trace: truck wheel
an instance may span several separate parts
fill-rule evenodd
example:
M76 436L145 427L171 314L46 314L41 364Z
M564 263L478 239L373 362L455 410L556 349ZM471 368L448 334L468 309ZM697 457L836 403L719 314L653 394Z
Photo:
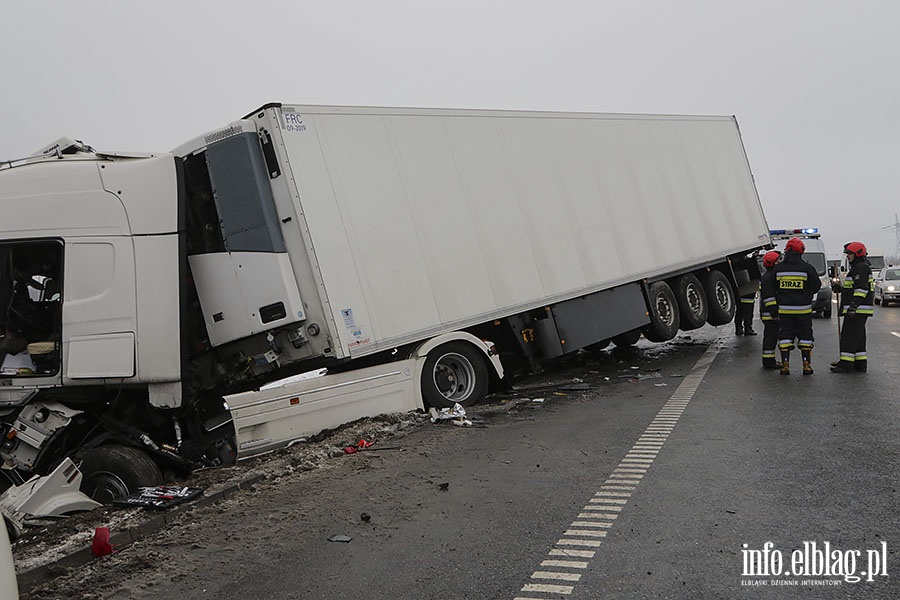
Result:
M674 338L680 328L680 319L677 300L670 286L666 282L659 281L651 284L648 288L649 309L651 322L643 331L645 337L649 340L655 342L662 342Z
M457 403L463 406L471 406L484 400L488 390L488 370L484 360L477 349L464 342L451 342L439 346L428 353L422 373L421 388L423 399L427 405L437 408L451 408Z
M634 345L640 339L641 333L641 329L636 329L613 337L612 340L617 347L626 347Z
M706 276L704 284L708 302L708 313L707 322L713 326L723 325L732 321L734 317L736 307L734 291L726 276L717 270L710 270Z
M677 299L681 323L681 329L686 331L700 328L707 323L709 309L705 291L699 279L694 274L685 274L675 279L674 291Z
M152 487L163 483L163 477L159 468L147 454L136 448L115 444L111 444L88 450L80 467L83 477L81 487L81 491L96 501L107 504L118 498L124 497L136 492L139 487Z

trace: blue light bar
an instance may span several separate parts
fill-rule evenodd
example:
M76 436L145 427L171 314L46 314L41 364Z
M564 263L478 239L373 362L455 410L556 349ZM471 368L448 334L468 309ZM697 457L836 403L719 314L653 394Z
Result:
M807 235L818 234L819 232L818 228L804 228L800 229L786 229L770 230L770 235L787 235L796 234Z

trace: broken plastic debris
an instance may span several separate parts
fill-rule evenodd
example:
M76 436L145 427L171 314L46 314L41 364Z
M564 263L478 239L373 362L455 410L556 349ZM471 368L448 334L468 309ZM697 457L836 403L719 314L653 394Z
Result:
M542 403L546 400L542 397L540 398L535 398L531 400L532 402L537 403Z
M344 448L344 452L348 454L352 454L357 452L371 447L375 443L374 440L370 442L365 440L366 439L362 439L354 446L348 446Z
M627 378L631 382L655 378L661 378L661 376L657 371L652 373L644 373L633 375L629 375L623 377Z
M136 493L113 501L113 505L128 507L143 507L153 509L165 509L177 504L192 500L203 493L203 489L199 488L180 486L161 485L153 487L140 487Z
M430 408L429 413L431 422L434 423L440 420L448 420L465 419L466 415L465 409L457 402L452 408L443 408L439 411L433 407Z
M352 537L345 535L333 535L328 538L328 541L348 543L352 540Z
M653 384L657 387L665 387L669 384L664 383L659 383Z

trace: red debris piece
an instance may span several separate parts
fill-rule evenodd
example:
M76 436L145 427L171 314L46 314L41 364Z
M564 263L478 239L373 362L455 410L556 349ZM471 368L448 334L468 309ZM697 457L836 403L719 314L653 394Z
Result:
M93 555L98 558L109 555L113 553L113 547L110 541L110 533L108 528L104 527L97 527L95 530L91 546Z
M368 448L375 444L374 440L370 442L363 439L354 446L348 446L344 448L344 452L348 454L353 454L357 452Z

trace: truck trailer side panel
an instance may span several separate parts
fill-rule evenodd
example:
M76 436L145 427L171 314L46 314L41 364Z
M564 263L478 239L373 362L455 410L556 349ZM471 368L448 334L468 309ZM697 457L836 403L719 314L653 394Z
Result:
M285 106L261 110L255 117L279 141L281 166L296 183L296 212L304 221L323 283L321 297L331 314L343 355L360 356L451 329L456 329L622 284L665 274L764 245L769 233L734 118L385 109ZM284 229L285 236L300 235L297 227Z

